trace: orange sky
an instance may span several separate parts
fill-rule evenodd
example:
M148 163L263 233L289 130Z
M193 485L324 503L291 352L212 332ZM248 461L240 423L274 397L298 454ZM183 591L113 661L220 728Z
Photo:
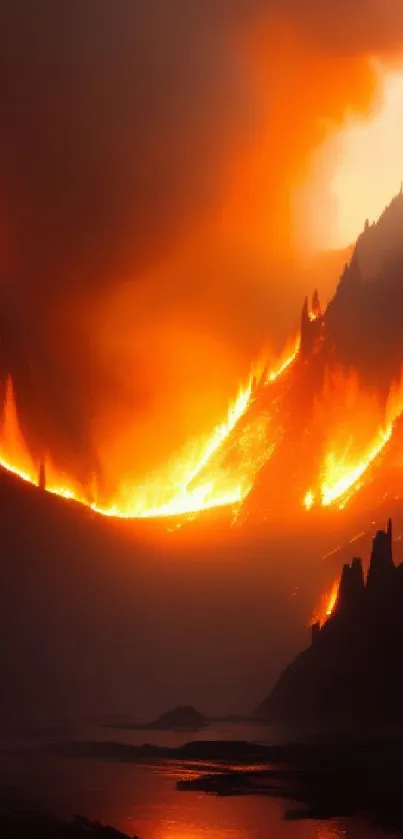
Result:
M341 133L339 158L331 185L332 191L338 203L338 216L336 229L330 233L329 242L332 246L338 246L354 240L362 229L364 219L376 220L392 197L398 190L403 179L403 74L391 73L385 76L383 102L368 121L354 122Z
M21 17L9 2L0 37L0 71L6 80L0 155L4 186L0 200L1 277L6 372L12 372L18 401L35 442L90 462L104 448L103 429L130 469L153 467L193 434L210 431L222 417L263 343L279 348L296 326L303 298L312 288L300 265L301 250L348 244L368 215L379 213L399 182L398 141L391 148L389 127L384 128L381 139L366 126L361 140L350 126L369 117L380 92L373 56L389 62L399 43L400 6L393 0L331 4L312 0L263 3L258 0L191 4L178 0L169 7L162 1L113 4L73 1L67 10L53 4ZM400 97L393 84L384 101L396 110ZM380 172L375 151L382 149L389 162ZM101 459L113 462L108 449ZM337 281L336 270L326 288Z
M314 248L343 248L354 242L363 228L365 220L376 221L400 186L403 175L403 166L401 150L403 145L403 75L396 71L388 71L379 67L376 71L379 81L379 91L368 114L347 116L342 126L334 130L324 143L314 150L305 178L297 192L297 223L302 225L301 236L305 237L308 226L308 240ZM325 202L329 212L320 213L315 202L315 194L323 201L323 191L327 191ZM302 208L303 221L298 220Z

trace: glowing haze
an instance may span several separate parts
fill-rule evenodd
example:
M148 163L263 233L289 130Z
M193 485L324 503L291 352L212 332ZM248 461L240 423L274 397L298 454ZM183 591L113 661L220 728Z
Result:
M313 214L321 216L324 235L334 223L329 177L334 173L334 158L325 159L320 180L310 192L311 213L295 206L295 192L310 171L312 155L355 119L370 119L384 82L376 67L396 67L402 45L403 9L400 0L380 0L332 3L321 0L209 0L202 2L151 0L72 0L67 4L6 0L0 36L0 69L2 101L0 226L1 378L11 375L24 444L33 464L47 460L49 487L64 488L59 476L68 475L100 497L112 499L109 510L135 515L191 510L244 498L259 463L254 455L250 475L207 470L225 437L244 414L252 393L251 363L264 346L269 370L276 371L279 350L293 331L303 292L298 267L299 251ZM247 382L229 413L238 381ZM311 502L318 501L318 488L306 486ZM141 487L140 502L133 500L133 487ZM254 439L262 438L262 428L254 428Z
M263 362L253 368L246 383L230 406L225 420L214 428L210 436L192 439L143 483L118 474L113 492L99 485L96 476L87 484L81 484L71 472L62 472L55 464L50 453L46 452L36 462L21 428L11 378L7 379L4 394L3 418L0 427L0 465L29 483L40 485L51 493L83 504L103 515L124 518L150 518L187 515L218 507L240 505L247 498L261 469L267 466L274 453L281 450L289 432L298 428L299 420L290 428L284 396L286 379L298 386L301 343L298 336L271 367ZM329 367L322 392L317 394L308 428L308 444L299 450L298 460L314 483L299 503L308 513L315 506L343 508L368 479L370 469L392 438L395 423L403 411L403 385L392 385L386 403L377 392L362 387L356 375ZM319 310L309 312L309 323L321 325ZM295 481L292 463L284 477L290 487ZM296 514L289 496L284 501L288 514ZM315 441L315 453L310 448L309 437ZM316 473L312 465L318 457ZM279 481L275 472L271 480Z
M39 463L34 460L20 427L11 378L7 379L4 396L4 413L0 436L0 466L31 484L41 483L39 470L43 469L43 482L48 492L89 506L102 515L130 518L147 518L188 514L221 506L232 505L242 502L250 490L255 476L262 464L269 458L272 449L266 440L269 422L267 418L259 419L249 425L241 438L238 468L224 467L221 460L214 464L214 457L221 454L221 450L248 410L258 387L268 388L293 364L298 352L298 343L279 360L277 366L270 369L263 367L254 369L245 385L229 408L227 418L215 428L210 437L192 440L154 476L152 475L143 486L126 480L117 485L112 503L98 497L98 486L93 483L85 488L79 486L70 475L58 471L49 455L44 455Z
M337 223L324 239L323 244L333 247L342 247L356 240L363 227L363 219L376 220L403 179L403 169L401 155L403 136L403 75L396 73L386 74L379 70L383 85L383 94L371 118L361 122L354 122L344 130L338 138L338 155L335 172L331 182L331 189L337 204Z

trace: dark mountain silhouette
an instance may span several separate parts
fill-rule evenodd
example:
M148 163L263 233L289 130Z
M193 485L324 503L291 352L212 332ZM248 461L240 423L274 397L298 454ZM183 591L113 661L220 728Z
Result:
M270 694L256 711L260 718L296 723L307 722L319 725L402 725L403 719L403 564L395 566L392 555L392 524L390 519L386 531L379 530L374 537L368 572L365 579L361 559L355 558L343 567L336 604L332 614L322 627L317 622L312 628L312 645L299 655L285 670Z
M364 230L358 239L350 264L346 266L335 294L325 313L325 328L328 344L332 345L339 361L354 367L371 383L383 388L400 373L403 355L402 337L403 315L403 194L401 190L385 210L378 221L373 224L366 223Z
M346 263L335 293L323 314L321 338L321 347L315 346L319 353L330 361L339 363L355 369L363 378L381 388L388 387L392 379L400 374L403 357L402 331L403 323L403 194L401 190L386 208L378 220L372 224L366 223L353 251L350 261ZM318 333L318 323L314 321L306 323L305 347L315 343L314 332Z

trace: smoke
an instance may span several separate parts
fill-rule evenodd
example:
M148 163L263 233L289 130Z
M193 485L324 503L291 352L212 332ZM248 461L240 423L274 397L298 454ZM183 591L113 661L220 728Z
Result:
M317 0L308 0L303 4L295 0L284 0L283 10L296 25L300 27L309 42L319 44L327 51L342 57L350 54L360 58L370 55L382 56L388 59L392 56L401 54L403 31L403 9L399 0L358 0L353 5L347 0L342 0L336 5L328 0L322 3Z
M47 443L64 462L74 456L84 472L91 470L98 456L107 461L100 438L108 432L108 449L127 462L129 441L133 466L144 470L150 461L157 462L189 434L203 430L218 418L229 393L266 336L279 340L295 319L302 294L294 277L295 225L292 209L292 190L306 169L310 154L343 120L347 112L368 113L378 86L371 59L395 60L403 40L403 11L400 0L377 0L335 4L321 0L170 0L63 0L57 4L49 0L5 0L0 35L0 205L2 368L13 372L20 409L33 444L42 449Z

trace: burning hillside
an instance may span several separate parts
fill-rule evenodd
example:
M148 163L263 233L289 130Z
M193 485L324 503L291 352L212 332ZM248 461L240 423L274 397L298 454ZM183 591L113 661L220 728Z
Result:
M151 477L144 485L136 486L124 480L118 488L116 500L109 502L98 497L96 478L90 487L82 487L70 476L59 472L48 455L44 455L37 459L31 453L20 426L12 382L9 377L5 385L3 420L0 442L0 464L8 471L33 484L37 483L49 492L88 505L102 515L130 518L146 518L187 514L222 506L240 504L249 493L258 470L269 458L276 445L269 440L276 435L270 412L252 410L260 394L273 387L295 360L298 353L298 341L294 348L272 368L256 368L229 408L226 420L214 429L212 434L208 439L193 440L159 473Z
M4 407L0 441L0 463L5 469L62 497L79 501L103 515L130 518L145 518L188 515L216 507L233 505L245 515L265 517L323 507L344 508L361 489L369 485L377 472L385 478L392 463L395 468L399 433L398 419L403 409L403 391L400 381L403 350L401 339L401 270L403 266L403 252L396 249L396 238L403 228L403 195L398 195L375 226L367 225L328 309L323 314L316 291L310 307L304 302L300 333L275 363L257 363L228 411L227 417L208 436L188 442L171 460L139 484L126 475L116 476L116 487L105 489L101 476L95 473L86 487L73 475L62 473L46 452L33 453L21 428L11 378L4 383ZM385 240L394 260L383 257Z

